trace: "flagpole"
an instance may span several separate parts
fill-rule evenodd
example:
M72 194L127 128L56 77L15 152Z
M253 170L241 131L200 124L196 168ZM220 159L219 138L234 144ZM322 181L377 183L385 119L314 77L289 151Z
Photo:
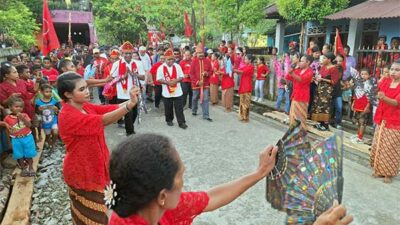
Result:
M71 46L72 47L73 42L72 44L71 29L71 13L69 10L69 21L68 36L68 42Z

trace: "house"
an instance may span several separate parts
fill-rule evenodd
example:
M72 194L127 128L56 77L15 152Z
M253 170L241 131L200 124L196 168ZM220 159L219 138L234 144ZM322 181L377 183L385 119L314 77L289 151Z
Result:
M94 18L92 10L90 0L72 0L70 6L67 6L64 0L56 0L48 2L49 8L51 12L54 25L60 43L68 43L69 23L71 23L71 39L73 43L81 43L87 45L91 43L96 43L97 40L94 23Z
M316 41L321 48L324 43L334 44L336 29L338 29L342 40L343 45L349 45L351 50L350 54L358 57L359 67L369 66L372 70L377 64L382 65L393 61L394 57L400 50L390 50L390 42L393 37L400 37L400 0L351 0L349 5L346 9L325 17L322 22L316 21L309 21L306 23L305 32L302 49L306 49L311 38ZM300 32L300 27L297 23L293 29L293 24L289 24L279 13L276 5L269 5L265 11L267 19L277 19L277 23L274 43L277 48L287 52L287 44L291 37L295 37L300 43L298 32ZM374 48L378 41L378 36L386 35L386 43L389 49L382 51L378 51ZM383 63L378 63L377 60L383 60Z

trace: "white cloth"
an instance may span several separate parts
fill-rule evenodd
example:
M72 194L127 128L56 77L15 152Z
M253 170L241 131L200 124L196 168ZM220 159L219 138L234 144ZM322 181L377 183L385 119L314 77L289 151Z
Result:
M133 62L134 64L135 62L137 69L137 74L140 75L145 75L145 70L144 72L143 64L139 61L135 60L131 60L130 64L126 62L125 59L121 59L121 60L117 61L113 64L111 71L112 71L112 76L113 78L117 78L119 75L119 67L120 61L123 61L121 62L126 63L127 69L129 68L131 70ZM127 90L125 93L122 87L121 82L119 82L116 84L117 90L117 98L120 99L130 99L129 92L130 89L132 88L133 84L132 76L128 76ZM137 83L138 81L134 82Z
M173 75L172 74L173 68L174 66L176 69L177 75L177 79L182 78L183 80L184 75L182 70L179 64L175 63L170 67L165 63L164 63L158 68L157 73L157 80L165 80L164 73L164 68L165 66L168 70L169 74ZM183 92L182 93L181 83L179 82L178 81L176 89L174 93L169 93L168 89L166 84L162 84L162 96L166 98L177 97L178 97L182 96Z
M150 71L152 64L151 66L151 61L150 57L146 52L143 56L139 54L140 60L142 61L143 65L145 71Z

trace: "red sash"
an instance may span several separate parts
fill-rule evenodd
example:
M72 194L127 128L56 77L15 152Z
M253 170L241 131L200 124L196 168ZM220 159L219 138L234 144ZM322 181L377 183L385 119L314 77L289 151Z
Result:
M125 76L127 72L127 70L126 63L121 60L120 59L119 66L119 76L117 77L121 78ZM123 91L125 92L127 91L128 83L128 78L124 79L120 80ZM131 67L132 71L131 69L132 72L136 72L137 68L136 64L137 63L133 62ZM133 78L132 79L133 85L135 81Z
M176 67L174 66L172 66L172 75L170 74L169 73L167 66L164 66L163 69L164 75L164 79L167 81L174 80L172 79L177 79L177 74ZM170 94L173 94L175 92L177 85L176 83L174 86L165 85L167 86L167 89Z

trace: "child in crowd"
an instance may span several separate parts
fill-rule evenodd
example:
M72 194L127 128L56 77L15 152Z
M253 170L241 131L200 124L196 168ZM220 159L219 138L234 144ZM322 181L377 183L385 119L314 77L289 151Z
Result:
M255 96L256 94L254 101L258 102L262 102L264 97L264 93L263 88L264 90L264 85L266 78L270 72L269 68L267 67L265 62L265 58L261 56L257 60L257 73L255 87Z
M354 122L358 124L358 131L357 135L353 138L353 142L358 143L363 143L363 138L365 130L366 125L368 120L368 115L371 111L374 105L376 105L376 101L374 97L372 97L375 93L376 88L376 84L370 76L368 68L363 68L360 70L360 74L354 69L351 70L352 78L353 76L355 86L354 89L354 94L353 99L354 99L352 108L355 114L353 118Z
M35 104L36 112L41 115L42 121L42 127L46 135L45 144L49 149L53 150L56 146L56 142L58 138L58 120L57 116L58 112L61 107L60 102L54 99L52 95L53 87L48 84L43 84L40 88L41 93L42 97L36 100Z
M10 127L9 132L11 138L11 142L13 150L13 158L18 161L18 165L22 168L21 176L35 176L35 172L33 168L33 162L32 158L36 156L36 148L33 136L30 128L31 124L31 120L26 113L22 113L24 106L24 101L20 98L16 97L12 97L8 102L9 110L10 108L11 113L5 117L4 121Z
M383 79L388 78L390 77L389 73L391 65L389 64L387 65L385 65L382 71L382 74L379 80L380 83Z
M56 78L59 74L58 71L54 68L51 60L49 57L45 57L43 60L43 64L44 68L43 67L42 72L43 76L47 79L51 76L56 76Z

